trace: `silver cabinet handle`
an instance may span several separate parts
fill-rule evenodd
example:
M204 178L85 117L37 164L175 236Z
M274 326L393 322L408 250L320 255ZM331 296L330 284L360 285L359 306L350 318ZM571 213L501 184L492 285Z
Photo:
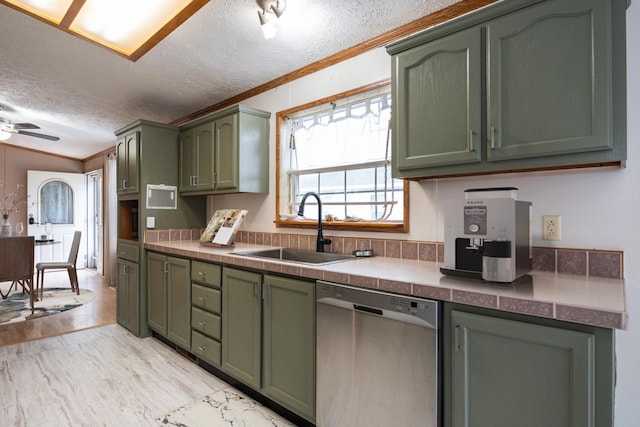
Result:
M469 131L469 136L468 147L471 152L475 151L474 138L474 131L472 130Z
M206 326L206 322L204 321L200 321L197 323L201 326Z
M206 297L198 297L198 300L202 302L206 302Z
M206 349L206 347L204 346L199 346L197 347L199 351L204 352Z
M122 187L123 189L127 189L127 180L125 179L126 180L122 180Z
M491 126L490 131L490 147L492 150L496 148L495 144L495 140L496 128L493 126Z
M197 273L200 277L204 278L205 274L205 272L199 272Z

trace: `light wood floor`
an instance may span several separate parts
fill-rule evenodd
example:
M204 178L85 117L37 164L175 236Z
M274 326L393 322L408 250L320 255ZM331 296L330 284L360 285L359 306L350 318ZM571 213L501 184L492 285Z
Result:
M87 304L58 314L17 323L0 325L0 346L3 346L56 336L85 329L112 324L116 322L116 291L114 287L107 286L102 277L87 269L78 270L78 276L80 288L92 290L96 295L96 299ZM45 278L45 287L69 287L69 279L66 271L47 271Z

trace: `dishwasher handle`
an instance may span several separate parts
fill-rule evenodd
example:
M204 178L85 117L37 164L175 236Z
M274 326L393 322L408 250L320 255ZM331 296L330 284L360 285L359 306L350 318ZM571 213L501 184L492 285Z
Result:
M340 308L351 311L363 313L365 315L371 315L383 317L403 323L407 323L431 329L438 329L437 313L429 311L429 312L410 313L405 311L399 311L388 309L376 308L341 299L330 297L324 297L316 300L317 305L324 304Z
M381 316L384 315L383 310L370 307L358 304L353 304L353 308L356 310L379 315Z

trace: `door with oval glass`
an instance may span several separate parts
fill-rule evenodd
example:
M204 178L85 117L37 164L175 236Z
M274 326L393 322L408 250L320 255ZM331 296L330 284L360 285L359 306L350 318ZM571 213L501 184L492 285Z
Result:
M70 250L74 232L78 230L83 232L77 260L77 267L82 268L86 266L86 214L87 210L86 197L86 179L85 174L27 170L28 218L27 232L29 236L34 236L36 241L45 240L47 244L37 245L34 252L34 263L52 261L66 261Z

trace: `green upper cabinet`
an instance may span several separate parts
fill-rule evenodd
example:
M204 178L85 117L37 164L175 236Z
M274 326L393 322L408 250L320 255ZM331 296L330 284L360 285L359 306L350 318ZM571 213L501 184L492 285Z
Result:
M400 170L475 162L481 162L482 103L481 90L482 59L481 52L481 29L474 28L401 53L396 57L394 101L395 135L392 157L394 168Z
M269 123L270 113L252 109L239 105L235 105L219 112L209 115L181 128L180 141L180 192L186 195L200 195L242 192L268 192Z
M397 177L415 179L444 176L620 163L626 159L625 0L514 0L497 3L390 45L386 48L392 56L392 84L394 111L393 174Z
M214 161L214 140L213 123L206 123L195 128L180 133L180 156L181 162L179 191L197 191L208 190L214 187L213 163Z
M138 159L139 155L138 151L139 131L134 131L119 137L116 144L117 162L116 174L117 176L117 190L118 194L134 194L139 192L138 179Z
M608 151L614 149L611 128L611 107L612 77L610 67L611 2L599 0L558 0L543 3L503 17L487 24L488 72L488 103L489 149L486 154L489 161L494 161L600 150Z

